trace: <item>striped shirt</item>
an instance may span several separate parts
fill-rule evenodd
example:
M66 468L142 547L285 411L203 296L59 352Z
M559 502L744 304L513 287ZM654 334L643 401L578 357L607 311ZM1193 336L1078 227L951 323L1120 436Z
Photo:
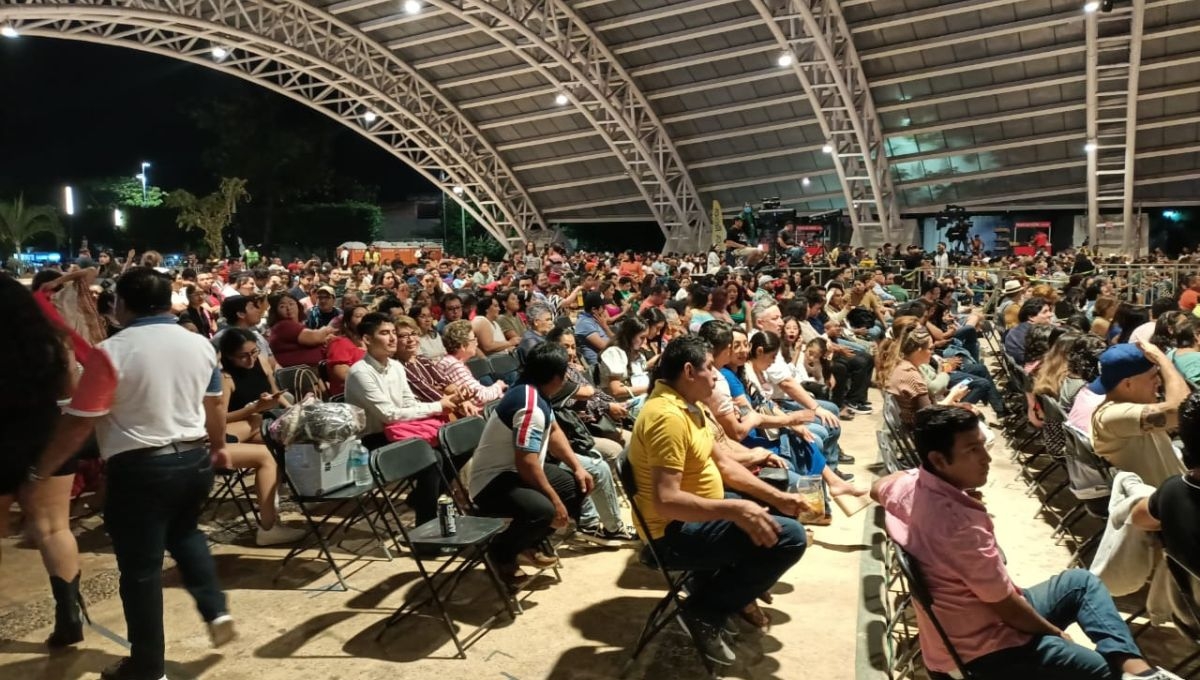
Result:
M481 406L485 403L500 398L504 392L504 386L497 384L483 386L474 376L469 368L460 360L449 354L437 362L436 367L441 370L450 382L457 385L468 393L474 394L474 402L477 406Z
M469 484L470 495L473 499L481 492L500 474L516 470L516 455L531 454L538 456L539 464L544 463L548 449L549 435L555 417L547 401L541 397L535 387L527 385L517 385L506 394L486 422L480 441L472 458L472 466Z
M424 402L440 402L446 387L454 383L443 369L439 367L437 362L418 353L402 364L406 370L409 387L418 400Z

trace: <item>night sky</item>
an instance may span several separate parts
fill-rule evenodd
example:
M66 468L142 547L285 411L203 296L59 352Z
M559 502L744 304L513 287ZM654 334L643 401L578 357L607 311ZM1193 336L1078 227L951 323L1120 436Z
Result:
M168 190L181 187L204 194L215 188L215 179L200 162L201 141L184 107L201 97L235 97L261 87L218 71L130 49L63 40L23 37L13 40L0 38L0 200L24 191L28 203L58 203L62 186L85 179L137 174L143 160L151 162L150 183ZM278 97L297 120L317 120L338 130L333 164L336 171L380 188L380 202L401 200L413 193L427 193L431 188L403 162L337 122L285 97Z

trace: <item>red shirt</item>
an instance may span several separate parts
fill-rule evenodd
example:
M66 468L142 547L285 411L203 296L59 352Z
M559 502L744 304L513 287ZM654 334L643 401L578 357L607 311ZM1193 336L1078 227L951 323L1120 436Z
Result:
M315 366L324 359L325 350L324 346L307 346L299 343L299 335L306 328L300 322L286 320L278 322L269 330L269 344L276 361L280 367L286 367L298 365L308 365Z
M365 357L366 350L354 344L350 339L343 336L335 336L327 347L325 359L328 369L339 365L350 366ZM344 382L337 379L332 370L329 370L329 395L343 394L345 387Z

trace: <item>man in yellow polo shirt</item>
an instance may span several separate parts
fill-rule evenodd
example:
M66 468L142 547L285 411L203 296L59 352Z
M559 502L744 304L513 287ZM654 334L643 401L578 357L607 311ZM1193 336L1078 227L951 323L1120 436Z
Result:
M805 530L794 518L804 506L800 498L764 483L731 456L725 445L714 442L703 403L712 392L717 377L709 344L698 336L683 336L670 341L659 360L656 385L635 423L629 456L639 491L635 499L652 535L641 537L651 542L668 568L676 564L699 569L714 568L711 576L693 581L682 611L688 625L699 640L706 656L716 664L731 664L735 657L720 635L726 619L752 605L758 596L767 592L788 569L800 559L806 548Z

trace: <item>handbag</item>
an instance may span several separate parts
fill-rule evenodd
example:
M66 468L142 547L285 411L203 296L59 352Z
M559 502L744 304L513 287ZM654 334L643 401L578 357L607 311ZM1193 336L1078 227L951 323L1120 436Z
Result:
M591 435L623 444L624 442L620 429L612 417L607 414L602 414L599 418L592 422L586 423L586 429Z

